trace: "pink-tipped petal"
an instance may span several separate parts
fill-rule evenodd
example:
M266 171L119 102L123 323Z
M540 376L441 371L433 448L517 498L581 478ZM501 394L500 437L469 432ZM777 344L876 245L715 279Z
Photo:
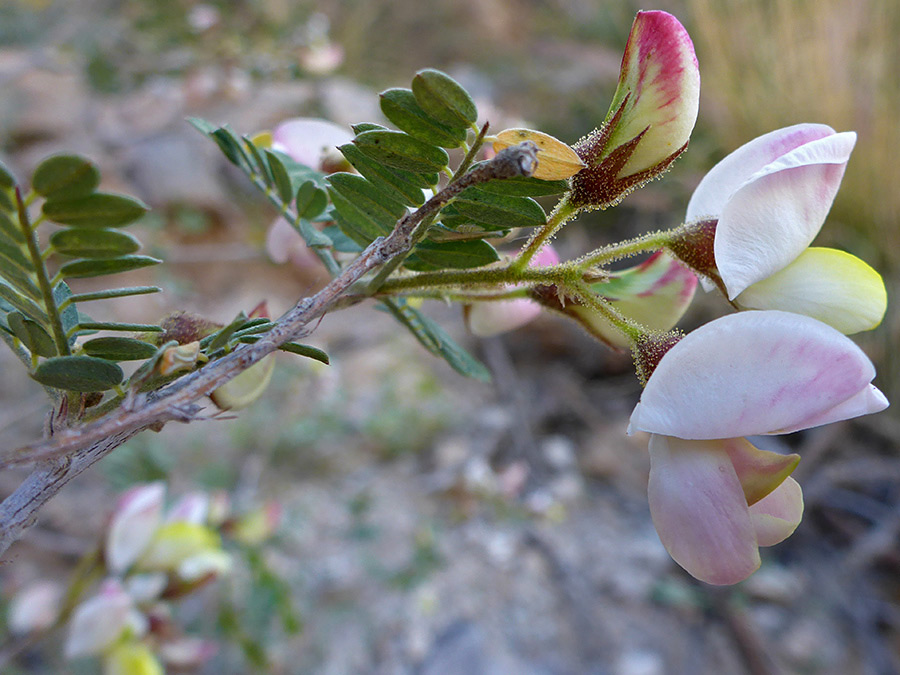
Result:
M803 500L801 486L792 478L788 477L776 490L749 508L759 546L771 546L781 542L792 534L801 521L803 512Z
M752 284L765 278L783 268L803 252L815 237L823 224L839 187L856 138L854 132L843 132L814 141L795 149L764 167L750 178L731 196L719 217L714 245L716 264L731 299Z
M297 118L280 123L272 132L274 149L284 152L296 161L316 170L320 169L324 156L335 147L348 143L354 139L350 130L326 120L311 118Z
M621 177L635 174L655 166L681 149L688 141L696 120L699 106L700 82L699 69L693 45L688 33L675 17L663 11L638 11L629 36L622 61L618 87L610 109L609 118L625 103L625 108L606 146L609 152L647 131L620 173Z
M673 328L681 318L691 302L697 285L697 276L667 253L659 251L638 266L613 272L609 280L593 287L596 292L607 299L613 307L623 315L651 330L667 331ZM626 348L630 346L630 340L598 312L588 307L573 305L568 308L595 335L612 346Z
M131 566L147 547L156 530L162 522L162 513L166 486L162 481L134 487L123 493L119 500L109 525L104 552L108 569L115 573L121 573Z
M501 334L518 328L528 323L539 315L541 311L540 305L527 298L493 302L481 302L471 306L466 315L466 319L469 330L475 335L481 337L488 337Z
M662 542L674 560L694 577L711 584L733 584L746 578L759 567L760 561L754 528L741 486L721 441L689 441L652 434L649 445L651 464L648 491L651 515Z
M700 182L694 192L687 207L686 223L704 219L718 219L730 197L758 171L780 157L805 144L836 134L828 125L804 123L776 130L753 139L728 155L713 167Z
M129 616L133 610L132 600L117 580L108 579L101 586L99 593L79 604L75 609L69 623L69 631L64 650L66 657L71 658L99 653L116 641L126 628Z
M721 441L741 484L747 503L753 505L761 500L778 488L796 467L800 460L800 456L796 454L784 455L769 451L760 450L744 438L734 438Z
M827 424L879 412L889 407L889 403L884 394L876 387L870 384L853 396L828 409L801 420L794 425L771 432L783 434Z
M676 344L663 356L648 382L631 418L630 431L639 430L691 439L716 439L763 434L817 425L834 419L833 410L855 414L872 411L871 402L855 403L856 397L869 388L875 372L871 361L851 340L834 329L809 317L778 311L748 311L725 316L702 326Z
M207 516L209 509L209 497L204 493L196 492L184 496L177 501L168 511L166 515L165 522L169 523L179 521L187 522L199 525L204 525L207 521Z

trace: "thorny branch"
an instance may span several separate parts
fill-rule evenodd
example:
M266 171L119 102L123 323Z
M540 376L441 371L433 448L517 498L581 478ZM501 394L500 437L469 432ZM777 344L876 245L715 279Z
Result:
M0 454L0 468L37 463L36 467L17 489L0 504L0 555L35 522L37 511L69 481L139 432L151 427L157 429L170 420L189 422L196 419L202 408L198 401L284 344L300 336L308 324L332 308L349 288L370 271L407 252L413 245L412 235L419 223L433 215L467 187L492 180L532 175L537 165L537 147L530 141L503 150L491 160L447 185L417 210L400 219L390 235L375 240L349 265L325 287L315 294L300 301L253 344L241 345L229 354L129 405L124 405L105 416L84 426L60 429L44 440Z

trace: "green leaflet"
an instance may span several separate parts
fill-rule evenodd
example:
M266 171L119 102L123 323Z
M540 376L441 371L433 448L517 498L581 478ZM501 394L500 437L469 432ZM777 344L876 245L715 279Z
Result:
M296 206L298 219L299 218L311 221L323 213L328 204L327 194L324 190L318 187L314 181L308 180L300 185L296 194Z
M7 214L0 210L0 235L4 236L10 243L17 244L25 244L25 238L18 226Z
M100 172L89 160L77 155L62 154L49 157L39 164L32 177L32 186L35 192L48 199L60 199L65 200L85 196L94 192L100 181Z
M453 207L461 215L472 219L475 224L491 228L509 229L519 227L534 227L543 225L546 221L546 216L540 205L532 199L527 197L494 194L473 187L465 190L454 200Z
M67 263L60 268L60 274L65 278L85 278L125 272L161 263L159 259L148 256L128 255L120 257L107 259L84 259Z
M154 293L162 291L161 287L151 286L138 286L136 287L125 287L78 294L74 295L69 294L72 298L72 303L81 302L85 302L106 299L124 297ZM57 300L58 305L61 301ZM68 306L73 308L73 305ZM64 283L59 285L65 285Z
M25 346L31 353L44 357L52 357L58 355L55 342L48 332L38 323L16 311L6 315L6 322L11 331Z
M404 264L407 268L416 271L438 270L447 268L460 269L475 268L495 262L500 259L498 253L490 244L482 240L454 241L443 243L424 241L416 246L412 255Z
M386 90L380 94L380 107L385 116L402 131L413 137L430 144L448 148L457 148L466 140L466 128L451 127L441 123L429 115L420 107L412 91L408 89L395 88Z
M70 228L57 231L50 238L50 243L56 252L67 256L89 258L112 258L130 254L139 250L141 245L138 239L127 233L105 228Z
M399 219L406 213L406 207L401 203L394 200L388 192L379 188L360 176L347 173L335 173L328 177L329 189L338 219L338 223L349 237L359 242L366 244L378 237L390 233Z
M112 336L95 338L85 342L82 346L87 355L114 361L144 360L155 355L157 350L155 345L133 338Z
M58 309L65 303L69 303L59 312L64 334L70 335L69 341L70 347L74 342L76 336L70 333L79 324L79 314L76 305L77 297L73 295L70 288L65 282L61 281L53 288L52 294L53 300ZM120 297L118 296L107 295L103 297ZM104 293L110 293L109 290Z
M59 356L50 358L42 362L31 375L33 379L46 386L62 390L82 392L104 391L113 388L123 380L123 372L119 366L107 360L88 356L78 356Z
M311 346L292 342L280 345L280 350L310 358L320 362L326 365L330 365L330 360L328 354L322 350Z
M486 382L491 380L491 375L487 368L453 340L439 325L416 309L399 300L386 300L381 303L399 322L410 330L417 339L429 352L446 360L451 367L462 375L475 378Z
M142 202L129 196L108 193L96 192L84 196L69 198L52 198L43 203L42 211L48 219L61 224L79 227L121 227L132 223L142 217L150 209Z
M403 201L406 205L418 207L425 203L425 197L422 188L429 186L421 184L430 179L432 175L419 174L389 167L369 157L353 144L346 144L338 148L350 164L364 177L376 186L393 193L394 197ZM436 182L437 175L433 174Z
M440 71L433 69L425 69L418 72L412 81L412 90L417 102L426 113L438 121L453 128L466 129L472 126L477 120L477 109L473 100L463 87L451 77Z
M13 187L16 183L15 178L12 173L4 163L0 161L0 189L8 189Z
M290 175L279 155L267 149L264 152L272 177L280 199L285 204L290 204L294 194Z
M432 173L442 171L449 163L449 157L443 149L420 140L400 131L372 130L358 134L353 142L366 155L391 167L419 173Z

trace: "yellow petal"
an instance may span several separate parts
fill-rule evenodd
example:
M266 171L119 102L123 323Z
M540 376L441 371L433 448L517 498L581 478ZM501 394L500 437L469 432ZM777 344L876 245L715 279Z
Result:
M521 128L506 129L498 134L492 148L497 152L525 141L533 141L538 148L538 165L533 177L545 180L556 180L567 179L580 171L585 165L572 148L566 144L551 136L542 132Z
M752 309L775 309L807 315L826 323L845 334L849 334L872 329L879 325L886 311L887 295L883 279L871 266L851 254L835 249L811 247L807 249L790 264L774 274L750 286L734 299L739 308Z

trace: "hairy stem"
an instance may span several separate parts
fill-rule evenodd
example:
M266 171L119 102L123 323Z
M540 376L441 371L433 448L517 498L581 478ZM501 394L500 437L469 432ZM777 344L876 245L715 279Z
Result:
M582 268L598 265L602 265L637 254L650 251L655 251L665 247L670 241L675 230L667 230L646 234L624 242L613 244L589 253L575 261L578 266Z
M572 205L565 195L553 210L545 225L534 232L512 264L515 269L525 269L531 260L538 252L555 234L563 225L577 213L577 208Z

